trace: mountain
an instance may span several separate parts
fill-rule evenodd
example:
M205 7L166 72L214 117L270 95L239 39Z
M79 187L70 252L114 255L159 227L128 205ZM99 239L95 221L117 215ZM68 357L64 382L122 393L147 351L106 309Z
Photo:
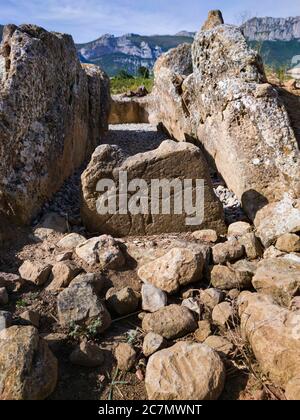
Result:
M175 35L163 35L143 36L135 34L128 34L118 37L108 34L102 36L96 40L85 44L79 44L76 46L81 60L87 62L99 65L111 76L115 75L121 68L134 75L140 66L145 66L152 69L155 62L161 54L183 43L193 43L194 33L183 31Z
M2 25L0 25L0 43L2 39L4 26Z
M241 28L251 47L258 50L262 56L264 63L269 66L275 68L285 67L289 68L293 66L292 62L292 58L300 54L300 17L278 18L266 17L264 18L255 18L251 19L242 25Z
M264 18L253 18L244 23L241 27L245 36L250 41L291 41L300 39L300 15L299 17L279 18L266 17Z

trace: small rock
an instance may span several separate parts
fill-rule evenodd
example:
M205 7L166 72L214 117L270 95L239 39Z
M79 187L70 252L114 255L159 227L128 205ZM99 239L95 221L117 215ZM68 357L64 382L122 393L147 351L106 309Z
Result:
M211 229L206 229L208 230L202 230L193 232L192 235L194 239L201 241L210 243L214 243L217 242L218 238L217 232L216 231Z
M255 289L261 293L273 296L278 303L284 306L288 307L293 297L298 294L300 287L300 264L286 258L278 257L279 258L265 259L258 264L258 268L252 282Z
M167 297L166 293L152 285L153 284L144 284L141 291L142 295L142 308L144 311L151 312L155 312L164 307L167 305Z
M70 260L71 260L73 253L71 251L67 251L67 252L62 253L56 256L56 261L59 262Z
M227 297L231 300L237 300L241 292L239 292L241 291L237 289L233 289L229 291L227 295Z
M92 265L96 264L105 269L117 270L123 267L125 263L125 258L116 240L108 235L104 235L89 239L76 247L75 251L79 258L83 260L88 264Z
M42 220L40 224L36 227L39 228L43 228L55 231L55 232L64 233L66 232L68 228L67 224L66 219L62 217L56 213L52 212L53 213L48 213Z
M0 332L0 400L43 400L50 396L56 387L58 372L58 366L57 361L48 347L47 343L39 337L38 331L33 326L13 326Z
M286 233L278 238L276 244L276 248L280 251L289 253L294 252L300 252L300 238L298 235L290 233Z
M10 273L0 272L0 287L5 287L9 292L13 292L17 291L21 288L24 283L23 279L18 275Z
M256 269L256 265L246 260L241 260L233 265L227 266L222 266L220 265L214 266L211 272L211 282L214 287L224 290L229 290L235 288L240 289L244 289L248 288L252 286L252 279L255 273Z
M76 248L78 246L86 241L86 238L83 236L77 233L70 233L61 239L57 244L58 247L65 250L72 250Z
M199 299L191 297L192 298L184 299L182 302L182 306L184 306L188 308L191 311L197 313L200 317L201 313L201 304L199 300Z
M294 233L300 231L300 199L294 200L287 195L279 202L271 203L265 206L260 210L257 213L255 217L254 223L256 227L256 233L265 247L266 248L273 244L279 237L287 233Z
M212 309L217 305L223 301L224 297L224 293L220 290L214 288L210 288L205 290L201 290L200 296L200 300L202 304L203 304L209 308Z
M229 225L228 230L228 237L240 237L248 233L252 232L253 229L249 223L240 221L241 222L236 222Z
M147 357L151 356L151 355L160 350L166 347L166 342L164 338L160 335L152 332L149 332L145 337L143 343L143 354Z
M204 259L202 254L196 254L192 251L188 249L178 248L174 248L166 254L159 258L141 267L138 271L138 275L143 282L152 284L156 287L168 293L174 293L182 286L195 282L201 279L204 266Z
M272 245L273 246L268 247L265 251L263 255L263 256L264 259L268 259L280 257L284 255L286 255L281 251L279 251L276 247Z
M233 321L234 315L234 311L232 305L228 302L222 302L213 309L212 315L212 319L214 323L215 324L222 328L230 328L231 325Z
M259 258L262 257L264 251L261 243L254 233L252 232L239 237L239 242L245 249L246 257L250 260L254 260Z
M208 320L198 321L198 329L196 330L194 334L196 341L202 343L212 334L211 325L209 321Z
M154 332L162 336L167 339L177 338L185 335L196 330L197 325L193 316L190 310L183 306L173 304L161 309L154 313L145 315L145 316L142 322L142 327L145 332Z
M52 280L47 289L49 291L57 291L68 286L73 279L80 273L82 269L77 266L74 262L70 261L64 261L55 264L52 269Z
M231 354L234 349L234 345L228 340L225 338L219 336L213 335L212 335L206 339L204 343L213 349L218 352L218 354L222 357L227 357Z
M5 330L3 329L9 328L12 324L12 315L10 312L6 311L0 311L0 331Z
M34 327L39 328L40 319L40 315L38 312L30 310L27 310L20 315L20 319L21 319L33 325Z
M67 289L64 290L58 295L57 304L59 320L61 325L70 327L73 323L86 326L87 327L91 327L99 333L101 333L109 327L111 323L111 318L109 313L97 294L98 275L82 275L73 280Z
M152 355L147 363L145 382L148 398L150 400L195 400L199 401L208 400L216 400L221 394L223 390L225 379L225 369L220 357L216 352L206 345L197 343L185 342L179 342L167 349L161 350Z
M214 264L223 264L227 262L232 262L238 260L238 259L243 257L245 253L245 249L243 245L241 245L237 239L233 238L227 241L227 242L215 245L212 249L213 257Z
M104 356L103 351L97 345L84 341L70 354L70 362L75 365L92 368L93 367L97 367L102 365L104 361Z
M35 261L36 262L34 262L27 260L23 262L23 263L19 269L19 272L22 278L23 279L29 282L31 282L38 286L41 286L45 284L48 280L51 272L52 266L52 265Z
M136 353L134 349L130 344L126 343L120 343L116 348L115 352L115 356L117 361L117 368L123 371L129 371L134 365L136 358Z
M127 314L134 313L137 309L139 304L139 300L140 296L133 289L129 287L124 288L119 290L112 288L107 292L106 297L107 304L118 314L122 316Z
M0 306L4 306L8 304L9 300L6 288L5 287L1 287L0 290Z

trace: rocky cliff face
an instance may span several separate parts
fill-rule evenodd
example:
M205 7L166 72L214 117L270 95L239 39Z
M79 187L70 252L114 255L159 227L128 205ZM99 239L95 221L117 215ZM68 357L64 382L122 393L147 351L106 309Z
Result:
M107 34L90 43L77 45L77 50L81 61L101 65L109 74L114 75L121 67L134 74L141 65L152 68L155 62L160 55L170 49L175 47L184 42L193 42L193 34L188 32L183 31L173 36L142 36L134 34L127 34L120 37L116 37L112 35Z
M106 130L109 108L109 82L106 76L99 68L91 66L84 70L79 62L71 36L54 33L50 33L41 28L31 25L23 25L19 27L10 25L5 27L0 53L0 179L0 211L20 222L27 223L36 214L43 202L55 192L72 172L88 158L100 141L101 134Z
M300 17L280 18L264 17L266 18L254 18L250 20L243 24L241 28L246 38L251 41L289 41L297 39L300 39Z

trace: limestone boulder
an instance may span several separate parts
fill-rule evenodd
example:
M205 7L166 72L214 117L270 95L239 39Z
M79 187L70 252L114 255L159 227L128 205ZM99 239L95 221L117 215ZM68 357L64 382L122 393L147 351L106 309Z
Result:
M277 258L271 258L262 260L259 264L255 275L252 282L255 289L260 292L271 296L280 304L288 307L293 297L299 293L300 287L300 262L297 263L290 259L279 257Z
M294 200L287 196L285 196L281 201L269 204L262 208L257 214L254 221L257 236L258 236L263 244L266 248L275 243L279 237L287 233L293 233L300 232L300 199Z
M225 371L223 363L217 353L209 347L203 344L187 342L178 342L174 346L160 351L151 356L147 365L145 381L146 388L149 400L214 400L218 399L223 389L225 380Z
M194 254L191 250L180 248L174 248L166 254L158 259L143 266L138 271L138 275L142 281L150 283L156 287L168 293L174 293L182 286L201 280L204 264L204 260L202 254Z
M163 308L154 313L146 314L143 319L142 327L145 332L153 332L162 336L167 339L177 338L185 335L196 330L197 326L193 315L191 311L185 307L173 304Z
M268 377L278 386L286 390L286 396L291 399L299 400L300 396L299 391L299 386L295 385L299 382L300 374L300 335L299 326L300 312L296 311L292 312L276 304L273 297L258 293L243 292L238 299L239 311L241 322L241 330L244 338L248 340L264 374Z
M158 58L154 67L155 82L152 92L152 98L149 115L149 120L152 124L159 125L173 138L181 141L185 141L192 137L192 128L190 122L190 116L187 107L188 103L185 103L184 82L193 71L192 62L191 44L183 44L175 48L170 50Z
M70 327L73 325L79 325L87 328L92 327L97 333L101 333L109 327L111 323L111 317L104 304L99 297L97 287L96 275L83 275L72 281L70 285L58 295L57 303L58 315L60 323L63 327Z
M107 124L109 109L109 79L98 67L92 66L87 70L83 69L77 57L76 49L71 36L65 34L51 33L33 25L7 25L4 30L0 54L0 106L1 110L0 125L1 144L0 149L0 188L1 192L0 211L18 222L28 223L38 212L42 204L58 190L66 178L89 157L91 153L100 142L101 133Z
M93 265L97 264L103 269L114 269L116 270L122 268L125 263L125 258L120 248L119 243L115 239L108 235L102 235L99 237L91 238L81 243L76 247L75 251L78 257L85 261L88 265Z
M0 400L45 400L54 390L57 382L58 368L57 360L49 349L46 341L40 338L37 330L33 327L13 326L0 332Z
M177 143L170 140L163 142L157 149L129 157L125 155L123 150L116 146L108 145L102 145L96 149L88 166L82 175L82 202L81 211L83 222L90 231L110 234L116 237L138 235L147 235L161 233L181 232L206 228L213 228L219 233L224 232L225 228L223 221L223 209L213 190L207 165L199 148L191 144L183 143ZM204 200L199 206L199 213L203 203L204 207L204 217L190 221L189 213L192 218L195 214L195 210L190 211L179 203L180 210L174 208L174 202L173 197L168 203L168 185L164 190L163 194L158 196L153 180L162 181L167 180L175 186L176 198L182 196L181 190L183 183L187 179L194 180L192 188L187 188L195 199L196 197L196 180L204 180ZM120 173L123 181L124 172L127 176L126 182L120 182ZM139 193L136 182L137 178L142 189ZM103 181L108 188L106 192L102 185ZM201 197L200 188L197 195ZM151 198L152 193L157 200ZM111 205L109 210L107 199ZM162 204L165 209L162 213ZM123 188L128 187L127 191Z

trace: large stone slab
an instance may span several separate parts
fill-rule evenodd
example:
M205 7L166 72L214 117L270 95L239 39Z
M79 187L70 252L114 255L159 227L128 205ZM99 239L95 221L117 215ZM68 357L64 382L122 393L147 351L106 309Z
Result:
M0 53L0 135L1 139L0 150L0 211L19 222L28 223L47 199L59 189L65 179L88 158L100 141L101 134L106 130L110 103L109 98L109 78L96 66L87 66L83 69L77 57L76 49L71 36L57 33L50 33L34 25L24 25L18 26L10 25L5 27Z
M223 210L221 204L214 193L207 165L200 149L192 144L179 143L169 140L163 142L157 149L129 157L125 155L121 149L116 146L104 145L97 148L92 157L91 161L82 176L82 193L83 197L81 211L83 220L86 226L90 231L110 234L114 236L147 235L160 233L179 232L209 228L215 229L219 233L224 233L225 227L223 220ZM175 214L172 196L169 214L162 214L162 203L167 204L167 193L163 192L158 200L159 212L152 211L152 180L165 180L179 182L181 189L184 180L193 180L193 186L190 190L194 198L196 194L195 185L196 180L204 180L204 220L199 224L187 225L188 212L184 210L182 214ZM130 199L136 199L133 194L137 191L124 193L120 191L119 174L127 172L126 188L130 182L137 179L149 186L148 192L142 191L141 196L147 198L146 210L141 210L142 215L127 211L119 211L119 198L125 199L126 204L130 203ZM99 182L108 179L114 181L114 185L109 187L110 197L117 197L116 214L99 214L99 202L104 204L107 196L99 190ZM180 190L176 190L176 197L183 196ZM200 211L201 204L196 206ZM141 208L138 202L136 207ZM171 190L171 195L175 194Z
M261 59L257 52L249 48L240 29L236 27L222 24L222 19L216 20L213 14L211 25L207 21L204 29L196 35L192 48L191 59L188 45L184 51L181 46L161 57L155 68L155 80L154 93L158 107L153 110L150 120L164 126L170 134L178 140L184 140L192 138L201 142L207 154L214 163L228 186L241 201L248 215L253 219L257 211L267 203L281 200L286 192L300 196L300 152L287 111L281 101L275 88L268 84L265 76Z

